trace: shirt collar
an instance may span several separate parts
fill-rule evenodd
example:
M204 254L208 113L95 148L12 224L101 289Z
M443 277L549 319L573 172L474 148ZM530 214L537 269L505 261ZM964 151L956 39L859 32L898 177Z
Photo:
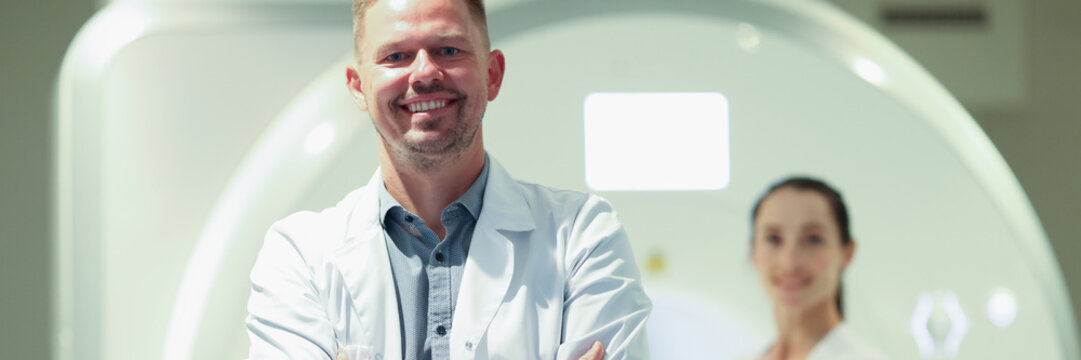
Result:
M475 220L478 218L483 205L483 199L488 177L490 161L486 152L483 168L481 172L469 189L458 199L447 206L448 208L452 206L456 203L462 204ZM388 213L388 212L397 207L404 209L401 205L389 192L386 188L386 183L380 180L379 193L379 208L380 220L381 226Z
M467 209L474 219L478 218L483 205L483 198L487 182L489 170L489 162L487 153L485 153L485 158L484 165L481 172L473 184L456 202L460 203Z

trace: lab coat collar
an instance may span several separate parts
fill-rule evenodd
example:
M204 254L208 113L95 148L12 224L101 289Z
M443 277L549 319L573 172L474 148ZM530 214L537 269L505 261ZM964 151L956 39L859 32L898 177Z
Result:
M529 211L529 206L521 187L499 163L489 156L489 170L488 181L484 195L483 205L480 218L497 218L498 222L489 224L494 228L510 231L527 231L535 229L534 219Z
M517 181L496 161L491 156L487 156L489 171L486 187L483 198L483 205L477 226L479 228L483 219L488 218L488 228L517 232L535 230L534 220L529 211L529 205ZM365 234L371 235L370 227L375 226L381 231L378 197L378 188L383 185L380 166L375 172L367 185L361 189L350 219L346 237L351 238ZM491 221L494 216L498 221Z
M490 164L488 181L481 213L475 228L469 253L467 257L458 298L456 304L450 341L452 359L471 359L476 345L484 335L507 293L514 270L514 246L516 241L527 241L535 225L529 206L521 187L500 164L489 157Z
M452 359L473 358L473 350L485 333L501 304L512 278L514 266L514 241L528 241L530 232L536 228L526 196L521 187L499 163L488 156L490 163L482 210L474 230L455 309L450 340ZM359 190L346 233L346 241L335 253L333 261L340 271L355 303L362 305L354 307L361 322L368 320L362 327L371 332L363 337L385 345L384 359L400 359L401 345L397 297L388 255L379 218L378 186L382 186L381 168L377 170L367 185ZM380 324L374 319L382 319L384 323Z
M341 274L346 287L355 305L351 308L360 324L350 327L364 333L359 338L372 342L364 345L371 346L375 354L381 354L384 359L401 359L400 323L396 290L388 255L378 214L378 197L377 186L382 186L381 172L377 170L367 185L356 192L357 197L353 203L347 226L345 242L334 252L331 262Z

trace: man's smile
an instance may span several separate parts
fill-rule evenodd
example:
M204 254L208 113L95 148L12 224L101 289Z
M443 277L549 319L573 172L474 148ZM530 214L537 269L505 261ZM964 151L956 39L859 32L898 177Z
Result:
M444 107L455 101L453 100L435 100L431 101L427 101L409 104L407 105L402 105L402 108L410 112L421 112L439 109Z
M434 96L430 95L422 95L406 100L398 102L397 105L400 109L410 113L420 113L436 111L458 103L459 97L452 96L444 95L438 95Z

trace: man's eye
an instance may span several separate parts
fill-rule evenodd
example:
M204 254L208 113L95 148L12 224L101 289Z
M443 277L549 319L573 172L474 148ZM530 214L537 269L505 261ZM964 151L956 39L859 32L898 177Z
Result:
M449 47L445 47L440 49L440 54L444 56L453 56L459 54L460 50L455 48Z
M395 53L390 55L385 58L386 61L395 62L396 62L400 61L404 59L404 54L402 53Z

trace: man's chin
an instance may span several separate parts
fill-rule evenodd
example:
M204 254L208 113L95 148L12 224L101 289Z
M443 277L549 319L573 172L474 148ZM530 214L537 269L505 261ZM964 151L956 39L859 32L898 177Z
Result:
M403 138L403 144L405 148L412 152L434 156L450 155L464 151L469 147L469 141L461 135L454 132L424 132L420 133L409 134Z
M421 139L413 139L405 142L404 147L413 153L420 155L437 156L444 155L451 152L450 150L455 146L454 142L447 139L436 137Z
M445 134L433 133L425 133L423 134L412 134L415 136L407 136L402 139L402 145L414 152L422 152L422 154L428 154L437 155L449 148L453 143L450 138L446 138Z

